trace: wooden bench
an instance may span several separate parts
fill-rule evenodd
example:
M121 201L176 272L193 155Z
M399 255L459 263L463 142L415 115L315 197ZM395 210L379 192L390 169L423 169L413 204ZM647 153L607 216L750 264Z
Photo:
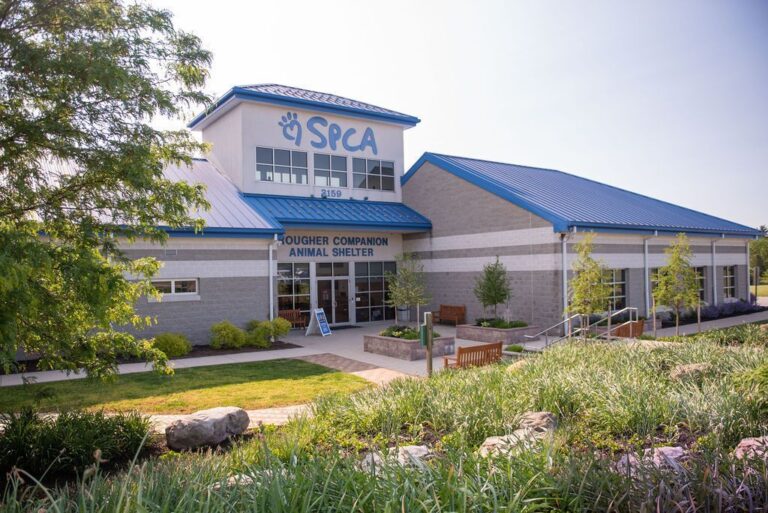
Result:
M644 320L641 319L637 321L633 321L625 325L623 325L611 330L612 336L624 338L636 338L642 335L644 331Z
M444 368L463 368L486 365L498 362L501 358L502 354L502 341L494 343L468 347L458 347L455 356L444 356Z
M461 306L455 305L443 305L441 304L437 313L433 313L433 322L438 323L442 323L451 322L457 325L465 323L466 311L466 307L462 305Z
M300 328L304 329L308 326L305 318L301 311L297 309L293 310L282 310L278 312L278 316L288 320L291 324L293 328Z

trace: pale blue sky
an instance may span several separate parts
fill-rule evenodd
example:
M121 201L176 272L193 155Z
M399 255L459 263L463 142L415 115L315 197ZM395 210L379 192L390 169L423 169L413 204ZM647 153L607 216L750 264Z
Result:
M197 33L215 56L208 90L218 96L234 85L274 82L334 93L415 115L423 122L405 133L406 169L425 151L429 151L559 169L754 226L768 222L768 0L619 2L611 1L385 1L307 1L157 0L152 3L175 12L177 26Z

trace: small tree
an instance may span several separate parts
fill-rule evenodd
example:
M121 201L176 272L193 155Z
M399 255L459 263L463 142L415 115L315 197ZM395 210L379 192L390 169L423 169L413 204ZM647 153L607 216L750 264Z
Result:
M611 288L604 280L606 269L602 264L591 257L594 234L589 233L575 246L578 257L573 266L574 275L570 282L570 296L567 311L570 315L577 314L581 317L582 334L586 338L587 332L584 328L589 325L589 316L603 312L609 309L610 302Z
M509 278L505 267L500 261L497 255L495 262L487 264L483 267L483 274L477 278L474 290L474 294L482 305L484 310L488 307L492 305L494 318L498 318L497 310L497 306L508 301L510 297L510 291Z
M673 309L675 313L676 323L676 335L679 335L679 324L680 314L684 309L696 307L699 300L699 291L696 272L690 262L692 254L686 235L680 232L676 241L665 250L667 257L667 264L659 268L656 274L657 284L653 292L654 299L656 304L663 304Z
M404 253L396 257L397 268L396 273L387 272L385 276L389 283L387 305L395 307L400 306L415 306L417 314L417 322L419 318L419 307L428 303L430 299L426 292L426 288L423 267L423 265L417 256L411 253Z

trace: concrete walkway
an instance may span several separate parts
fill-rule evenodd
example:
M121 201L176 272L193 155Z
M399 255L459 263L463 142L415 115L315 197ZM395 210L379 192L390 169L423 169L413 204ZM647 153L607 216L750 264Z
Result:
M425 360L407 361L363 351L363 335L379 332L391 323L383 322L366 325L362 327L337 330L330 337L311 336L306 338L302 332L295 330L282 340L301 346L297 348L210 356L172 360L171 364L176 369L272 360L286 358L304 358L327 354L333 355L369 365L369 368L362 368L351 371L370 381L380 384L404 375L417 376L426 375L426 364ZM23 377L35 383L42 383L85 378L85 373L73 373L67 374L61 371L44 371L0 376L0 386L11 386L23 384ZM119 374L127 374L152 371L151 367L143 363L131 363L119 365ZM455 336L455 327L439 325L436 329L441 335ZM456 346L473 346L481 343L458 339ZM433 368L437 370L442 368L442 358L433 358Z
M723 328L761 321L768 321L768 311L765 311L756 313L707 321L701 323L701 330L705 331L714 329ZM680 335L694 334L698 332L698 325L695 323L680 327ZM657 336L662 337L671 336L675 336L675 327L657 329ZM648 334L652 334L652 325L648 324L646 329Z

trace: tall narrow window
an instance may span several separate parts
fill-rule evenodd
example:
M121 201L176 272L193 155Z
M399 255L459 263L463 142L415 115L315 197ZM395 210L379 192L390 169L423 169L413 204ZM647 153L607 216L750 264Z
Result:
M257 147L256 151L257 155L257 162L256 179L260 181L269 181L279 183L308 184L308 169L307 152L285 150L262 147Z
M610 307L612 311L623 309L626 305L626 269L612 269L606 271L603 280L611 289L611 294L609 298L610 303Z
M698 292L700 301L705 301L705 295L706 291L705 284L705 275L706 267L695 267L694 269L696 273L696 279L698 288Z
M724 266L723 269L723 294L724 298L734 298L736 289L735 284L735 266Z
M396 273L396 262L355 262L355 290L356 322L364 322L386 320L391 320L395 318L394 307L386 305L389 286L386 276L389 273Z
M278 263L277 289L278 301L278 310L300 310L303 317L308 322L311 305L310 300L310 280L309 263Z

